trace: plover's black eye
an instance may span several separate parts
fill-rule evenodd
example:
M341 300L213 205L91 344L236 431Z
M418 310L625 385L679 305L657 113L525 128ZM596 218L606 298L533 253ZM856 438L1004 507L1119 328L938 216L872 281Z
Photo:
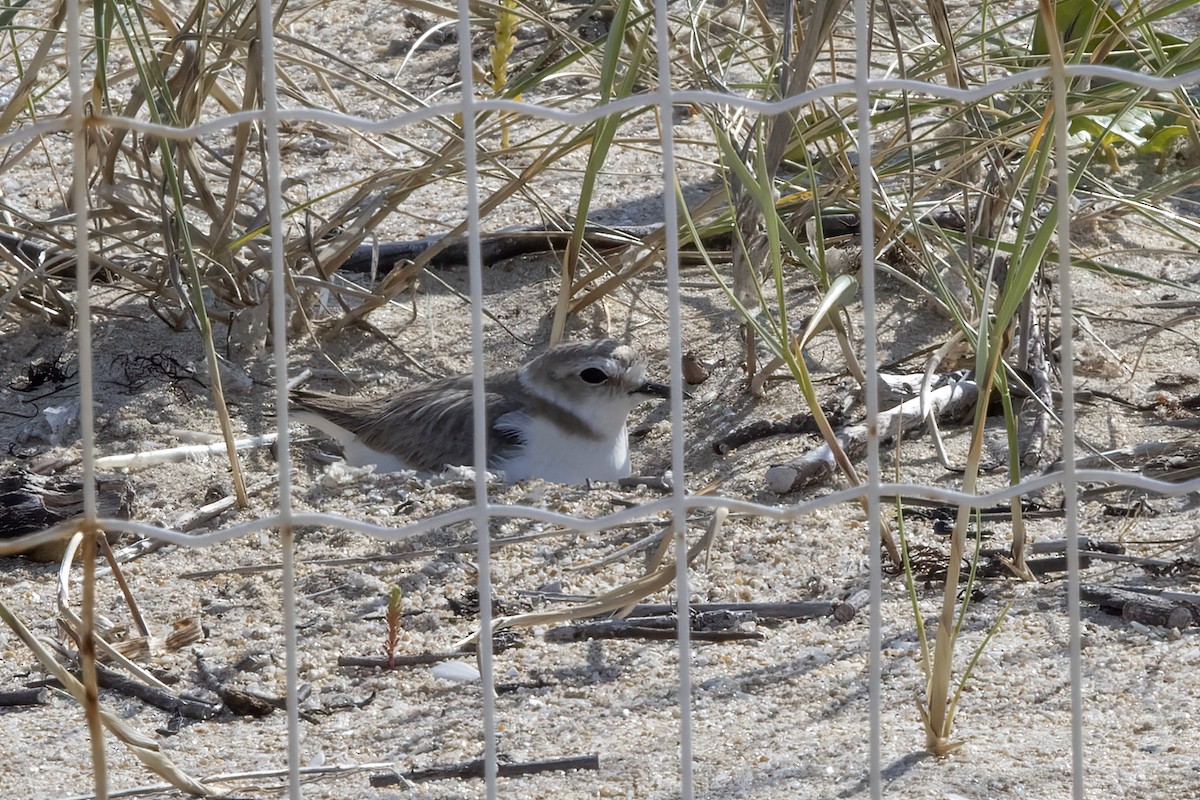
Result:
M600 384L608 381L608 376L602 369L591 367L583 370L580 374L581 379L590 384Z

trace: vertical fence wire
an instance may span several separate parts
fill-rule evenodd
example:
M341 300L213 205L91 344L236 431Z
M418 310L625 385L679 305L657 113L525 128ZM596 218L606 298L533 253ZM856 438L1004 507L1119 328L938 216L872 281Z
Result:
M684 455L681 294L675 145L671 116L681 93L672 88L667 0L655 0L658 86L648 102L659 114L669 318L671 453L673 488L669 506L675 548L678 619L678 677L680 794L689 800L694 796L691 672L686 518L689 507L736 507L776 519L793 519L815 508L866 493L870 548L869 781L871 797L882 797L881 653L882 623L881 505L884 493L904 489L928 496L979 506L992 496L967 497L933 487L884 485L877 430L868 439L868 486L795 506L773 508L716 496L694 505L687 494ZM286 115L275 88L275 48L271 2L258 0L262 60L262 123L267 165L267 204L270 223L272 336L277 411L279 500L277 514L259 520L260 527L279 526L283 565L282 596L287 681L288 795L300 798L300 743L294 544L288 435L286 311L280 125ZM1060 54L1049 71L1053 87L1063 410L1062 471L1052 480L1061 484L1065 499L1068 576L1072 797L1082 800L1086 789L1083 729L1078 487L1082 476L1075 463L1074 425L1073 314L1070 243L1071 176L1068 149L1067 80L1073 72L1135 81L1163 89L1180 88L1197 75L1184 75L1158 82L1123 71L1101 67L1066 68ZM87 131L91 118L85 104L79 0L67 0L66 35L70 97L68 126L74 155L71 201L74 212L84 526L96 528L95 435L88 212ZM857 106L864 322L868 421L875 422L879 411L877 334L870 92L882 85L936 92L939 88L917 82L872 80L870 72L871 1L855 0L856 66L852 89ZM506 106L475 99L472 77L470 3L458 0L458 36L468 232L476 463L486 463L485 375L479 175L476 153L476 114ZM487 798L498 797L496 723L491 632L491 586L489 528L492 515L484 469L475 474L473 520L476 532L481 631L478 644L482 691L481 717ZM1179 494L1200 489L1200 479L1176 485L1112 473L1106 477L1116 483ZM780 113L813 93L802 92L780 104L757 104L719 92L707 91L688 95ZM92 768L98 797L107 793L102 736L93 730L99 742ZM186 540L169 532L149 533L176 544L207 545L234 534L230 530ZM307 114L365 130L369 123L346 114ZM103 519L105 527L146 532L149 527ZM1012 492L1050 484L1051 478L1027 480ZM430 107L413 116L419 120L443 112ZM528 517L553 518L531 507ZM92 590L85 581L85 607ZM84 608L86 624L95 609ZM345 519L347 526L369 528Z
M872 0L854 0L856 41L854 85L857 103L857 134L862 294L863 298L864 360L866 364L866 406L868 477L866 509L868 532L870 604L868 642L868 734L869 743L868 766L869 790L872 798L876 800L882 796L881 768L882 750L881 698L882 694L882 558L881 475L878 421L879 406L878 337L876 306L874 220L874 181L871 133L871 58Z
M692 704L692 653L688 547L688 531L684 439L686 432L683 414L684 384L682 374L682 320L680 299L679 248L678 212L674 123L674 97L670 59L670 24L667 12L667 0L655 0L655 26L658 85L656 91L656 110L662 155L662 201L665 239L664 258L667 279L670 381L671 455L671 528L674 547L677 618L676 623L678 670L680 793L682 800L692 800L695 794Z
M1054 130L1054 163L1056 179L1058 262L1061 355L1059 361L1063 400L1062 420L1064 433L1061 444L1062 481L1068 573L1067 588L1069 673L1070 677L1071 787L1073 800L1084 800L1086 787L1084 759L1081 630L1078 482L1075 441L1076 419L1074 399L1074 329L1073 290L1071 278L1070 224L1072 176L1069 155L1069 118L1067 77L1060 43L1050 36ZM1047 0L1042 0L1043 17L1049 21L1055 14Z
M483 277L480 235L479 174L476 151L477 137L477 110L474 89L469 0L458 0L458 30L464 170L468 227L468 268L470 283L474 457L476 467L474 480L477 580L480 628L477 647L480 676L482 734L484 749L485 796L491 800L498 796L496 721L492 627L492 589L490 559L490 517L487 481L487 431L483 313Z
M266 198L269 226L271 282L270 287L277 443L276 450L278 486L278 530L281 555L281 604L285 654L288 793L290 800L299 800L301 752L299 706L299 637L296 601L296 545L292 498L288 395L288 359L286 286L287 274L283 256L284 252L282 192L283 172L280 140L281 112L275 79L276 73L275 33L270 0L257 0L263 110L261 131L266 157Z

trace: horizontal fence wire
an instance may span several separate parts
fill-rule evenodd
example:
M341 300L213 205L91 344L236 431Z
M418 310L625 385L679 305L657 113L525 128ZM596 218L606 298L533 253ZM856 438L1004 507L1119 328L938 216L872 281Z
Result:
M242 125L261 125L265 135L271 247L271 302L275 320L285 319L283 170L279 130L284 123L317 122L367 133L391 132L417 122L461 114L467 198L476 463L485 463L484 345L479 175L475 157L475 120L482 112L502 112L577 126L636 109L656 109L664 120L678 104L718 104L765 116L784 113L820 99L852 98L857 102L861 230L873 231L871 104L879 95L904 92L968 103L1029 83L1049 80L1054 83L1059 207L1069 207L1066 79L1074 77L1104 78L1159 91L1172 91L1200 82L1200 70L1165 79L1107 66L1077 64L1020 71L965 89L870 75L870 0L854 0L857 32L857 74L853 81L836 81L771 102L712 90L682 90L672 87L666 0L655 1L659 83L643 93L572 111L474 95L472 79L470 3L459 0L458 36L463 94L458 101L430 105L378 121L319 109L282 108L275 88L275 42L270 1L258 0L264 74L262 108L224 115L184 128L85 111L79 0L67 0L70 101L68 114L23 125L0 137L0 148L11 148L58 131L71 134L75 151L73 192L78 298L84 526L125 532L184 547L211 547L260 531L279 530L283 565L283 621L287 647L289 795L300 798L297 652L293 531L300 526L330 526L396 542L454 523L473 522L478 542L485 540L493 519L521 519L593 532L665 514L671 515L677 570L681 797L693 797L688 576L684 519L690 511L721 509L771 520L797 520L822 509L865 499L870 520L870 784L872 797L880 797L881 570L879 512L884 501L899 495L978 509L1056 485L1071 499L1082 482L1097 481L1175 497L1200 491L1200 477L1180 484L1107 469L1078 469L1072 436L1063 436L1062 469L1022 479L1020 483L982 495L927 485L882 480L878 435L868 439L868 483L793 504L766 504L718 495L690 495L685 490L683 386L679 369L671 369L672 495L615 514L586 518L530 506L498 504L489 499L485 471L476 471L473 505L400 526L381 526L335 514L298 512L292 509L288 430L286 325L273 326L280 502L277 513L203 533L183 533L132 520L99 518L95 491L92 341L90 317L88 184L85 125L189 141ZM679 364L683 354L679 267L679 231L669 222L679 217L674 181L676 151L670 124L661 126L663 209L666 225L665 265L670 302L668 319L670 363ZM1073 795L1084 795L1081 716L1080 621L1076 505L1066 502L1070 602ZM1072 313L1069 214L1058 214L1058 242L1064 430L1073 431ZM861 238L868 424L879 414L874 243L870 235ZM480 636L487 797L498 796L491 638ZM487 631L491 618L489 547L477 547L481 625ZM82 524L74 520L0 548L4 553L69 536Z
M880 482L876 487L865 486L840 489L800 503L773 505L713 494L685 496L682 508L686 511L722 509L735 513L776 521L797 521L817 511L868 498L874 487L882 498L901 496L937 502L943 505L985 509L1039 490L1064 484L1067 468L1060 473L1039 475L990 493L968 494L943 487L913 483ZM491 518L521 519L572 528L591 533L659 516L675 507L672 497L651 501L616 513L592 517L582 517L533 506L489 502L483 506ZM444 527L473 520L476 509L475 505L433 515L403 526L384 526L336 514L317 512L292 512L291 524L299 526L335 526L395 543ZM274 514L204 532L189 533L131 520L99 517L102 528L160 540L165 543L203 548L279 527L285 521L281 514ZM1089 468L1073 470L1076 483L1101 482L1169 497L1182 497L1200 491L1200 478L1176 483L1118 470ZM28 534L10 545L0 545L0 552L7 553L66 538L76 529L76 522L64 522L37 533Z
M768 117L794 110L818 100L857 97L859 83L851 81L834 81L772 102L710 90L684 90L662 87L631 96L601 102L580 110L568 110L540 105L535 102L478 97L469 104L476 113L495 112L580 126L629 111L656 107L695 104L718 104ZM871 95L899 92L966 103L976 102L1023 85L1045 81L1051 77L1051 69L1038 67L999 77L968 88L958 88L916 80L893 78L868 78L864 82ZM317 122L374 134L393 132L407 126L460 113L465 105L459 101L426 105L412 111L377 120L346 113L313 108L279 108L269 117L282 123ZM243 125L265 125L269 116L265 108L236 112L191 125L169 125L94 111L88 113L88 124L175 140L193 140ZM1102 78L1157 91L1174 91L1200 82L1200 69L1165 78L1104 65L1067 64L1063 73L1070 78ZM69 115L27 123L0 137L0 146L7 148L50 134L71 131L72 119Z

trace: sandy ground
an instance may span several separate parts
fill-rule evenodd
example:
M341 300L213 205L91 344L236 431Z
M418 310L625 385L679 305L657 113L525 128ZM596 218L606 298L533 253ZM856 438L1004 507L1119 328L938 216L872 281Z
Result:
M339 656L382 653L385 597L392 584L404 590L400 654L444 651L475 630L476 620L453 609L475 585L470 526L456 525L393 544L332 526L300 531L297 547L303 764L313 768L387 763L401 772L469 760L481 755L480 687L438 678L425 667L389 671L337 666ZM916 701L924 682L911 603L900 578L885 577L881 658L884 788L890 796L930 798L1061 798L1071 787L1070 689L1065 584L1059 574L1036 582L984 581L963 626L959 670L1007 606L1008 613L976 664L955 723L963 748L944 760L927 756ZM869 626L864 612L853 619L758 623L756 641L695 645L691 655L694 773L700 798L867 798ZM521 632L496 657L498 750L514 762L597 753L601 769L504 779L501 796L666 798L679 794L677 648L670 642L606 640L567 644L546 641L539 628ZM1200 747L1192 733L1200 712L1197 629L1179 631L1130 623L1086 605L1083 616L1083 748L1089 797L1200 798ZM170 547L128 562L125 574L156 639L145 664L172 680L173 691L212 698L201 665L222 685L274 698L285 694L278 538L268 531L200 550ZM684 437L689 491L720 481L720 495L778 506L809 501L845 484L839 481L780 498L763 486L765 468L817 446L815 435L772 437L718 457L712 443L750 420L787 418L803 406L794 384L781 380L760 400L745 394L736 319L706 272L689 267L682 304L685 344L712 373L686 404L684 427L673 434L665 406L645 405L631 419L635 472L659 476L668 466L671 435ZM196 333L174 333L146 311L145 300L117 286L98 291L95 335L97 448L101 456L175 446L191 432L216 432ZM837 598L867 583L866 523L860 507L842 504L785 523L734 515L690 575L693 601L704 602ZM311 366L315 388L372 394L470 368L467 270L443 269L413 296L370 316L377 329L298 337L289 355L289 375ZM1081 323L1076 367L1082 386L1138 403L1156 395L1200 393L1196 321L1150 305L1178 291L1080 270L1074 284ZM547 535L495 552L492 578L502 614L562 606L546 592L591 596L640 576L646 564L645 538L662 527L658 516L602 533L560 532L519 517L492 521L492 536ZM69 377L78 370L74 332L31 319L0 322L0 439L5 470L55 459L69 475L79 452L77 428L50 429L46 411L79 399L71 376L38 397L17 390L30 365L59 357ZM472 501L470 476L380 475L346 469L300 426L294 426L295 506L396 527ZM181 719L121 693L105 691L101 701L126 723L154 739L178 766L198 778L284 767L284 715ZM82 713L70 699L56 694L44 705L0 709L0 763L25 767L0 769L0 798L57 798L90 792L88 737ZM1130 564L1093 563L1083 581L1197 591L1197 497L1149 500L1157 515L1131 519L1105 514L1104 503L1129 503L1134 495L1114 492L1079 504L1081 534L1126 545L1127 553L1177 562L1165 575ZM484 274L488 366L514 366L545 338L557 288L557 259L537 255L499 262ZM662 379L668 375L664 276L654 271L572 321L575 338L609 335L637 343ZM165 526L229 490L228 469L218 460L196 460L131 472L138 520ZM1188 436L1187 411L1144 412L1097 395L1077 405L1079 442L1101 450ZM236 357L225 384L238 434L264 434L274 428L271 357L259 343L220 323L215 335ZM1078 245L1128 269L1194 285L1200 276L1196 253L1159 254L1161 235L1129 221L1081 228ZM599 218L641 224L661 219L657 158L639 149L618 153L598 195ZM493 482L492 499L593 518L660 497L653 489ZM945 338L951 325L896 281L880 284L881 362L897 359ZM4 557L0 562L0 599L46 640L56 640L55 565ZM288 169L315 195L387 163L367 139L350 139L326 149L288 151ZM366 771L307 776L305 797L472 797L482 792L480 782L438 781L405 790L368 788ZM412 239L458 221L461 200L441 190L414 196L380 235ZM712 156L701 120L678 120L683 184L697 190L712 183ZM941 466L927 437L904 441L898 473L903 480L954 489L962 478ZM0 629L0 690L15 690L46 675L8 628ZM850 392L836 343L826 334L808 354L830 407ZM317 9L302 20L296 34L320 35L336 52L348 52L362 23ZM113 790L158 783L111 737L107 749ZM206 526L217 529L272 513L279 499L271 487ZM278 797L281 777L263 776L213 785L231 797ZM198 618L204 641L173 651L162 644L173 620ZM128 612L110 578L100 584L99 612L114 624L128 624ZM944 553L945 540L927 519L906 522L915 547ZM276 470L269 448L244 455L248 484L259 484ZM536 188L555 207L567 210L578 188L565 179ZM1052 515L1028 523L1036 541L1062 537L1064 520ZM918 601L931 618L941 605L940 583L917 582ZM428 56L413 79L436 74L454 55L452 43ZM816 302L807 280L797 280L787 297L801 315ZM968 433L953 425L943 431L951 458L961 464ZM489 229L529 220L514 203L487 220ZM1003 546L1009 534L1003 520L984 524L985 546ZM381 71L397 65L383 38L369 56ZM1195 217L1194 189L1171 200ZM993 425L988 447L1002 453L1002 430ZM688 524L694 538L709 521L700 513ZM1005 476L985 475L985 488L999 488ZM896 456L888 452L883 472L895 475ZM655 135L649 116L630 123ZM26 202L39 188L20 179ZM1175 333L1147 336L1169 322Z

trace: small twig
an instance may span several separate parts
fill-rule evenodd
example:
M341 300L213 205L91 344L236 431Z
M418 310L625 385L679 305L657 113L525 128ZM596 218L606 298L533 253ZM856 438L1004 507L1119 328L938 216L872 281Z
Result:
M880 498L884 502L895 503L897 499L905 504L901 510L905 518L915 517L935 521L946 521L952 524L956 508L944 505L940 502L917 497L909 497L890 495L885 495ZM1040 508L1031 504L1022 508L1023 517L1035 519L1048 519L1064 517L1065 511L1061 508ZM1006 504L979 508L977 512L982 519L1006 521L1012 518L1012 508Z
M1022 332L1022 362L1018 365L1032 376L1033 406L1028 422L1026 443L1021 454L1021 464L1028 469L1037 468L1042 462L1043 452L1049 433L1049 426L1053 399L1047 364L1044 339L1042 334L1038 310L1033 304L1035 293L1029 294L1028 325Z
M650 534L608 555L583 564L565 567L565 571L572 572L588 571L607 564L624 559L652 545L658 545L669 532L669 527L661 527Z
M95 470L136 469L168 463L177 463L192 459L226 454L226 447L224 441L205 445L190 445L159 450L110 456L96 459ZM276 439L276 434L273 433L236 440L232 445L236 451L259 448L272 445Z
M810 413L798 413L785 420L760 420L739 427L723 437L712 442L713 451L720 455L725 455L734 450L752 442L778 435L819 434L820 431Z
M342 765L327 765L312 767L300 767L299 774L305 776L349 775L360 772L387 768L391 764L382 762ZM205 777L207 784L249 780L260 781L264 778L286 778L289 774L288 769L270 769L231 773L224 773ZM160 795L169 792L175 787L171 784L163 783L110 791L106 796L110 798L148 796ZM64 797L62 800L96 800L94 794Z
M1177 562L1168 560L1122 554L1118 554L1103 552L1086 552L1086 558L1110 562L1134 564L1144 569L1155 570L1171 570L1177 566Z
M195 529L235 507L238 499L233 495L229 495L178 516L172 526L177 530L185 533ZM247 489L247 496L255 496L278 484L278 476L273 476L252 486Z
M618 486L624 489L635 489L640 486L645 486L650 489L659 491L665 493L669 493L673 491L673 485L670 475L655 476L651 475L633 475L624 477L618 479Z
M0 692L0 706L8 707L16 706L42 705L48 701L49 693L45 687L35 688Z
M98 663L97 668L97 680L100 687L136 698L154 707L192 719L210 719L221 712L221 703L208 702L197 698L187 698L148 685Z
M1076 459L1075 464L1076 469L1133 468L1144 466L1149 461L1189 452L1197 447L1197 439L1192 438L1175 441L1155 441L1102 452ZM1064 465L1059 461L1047 466L1045 473L1060 471Z
M1125 591L1152 596L1181 603L1193 604L1200 609L1200 594L1189 592L1180 592L1147 587L1123 586L1121 587L1114 587Z
M1097 540L1087 536L1078 536L1077 540L1078 550L1083 551L1114 554L1122 554L1126 552L1125 546L1117 542L1108 542ZM1033 543L1030 547L1030 552L1035 554L1046 553L1065 553L1068 547L1068 542L1064 539L1055 539L1053 540L1041 540Z
M1035 576L1069 571L1067 556L1051 556L1042 558L1026 559L1025 564L1029 574ZM981 566L979 574L990 578L1011 576L1013 572L1009 554L1007 553L995 555L992 560ZM1079 569L1087 569L1090 565L1090 555L1081 554L1079 560Z
M120 567L106 534L102 532L97 537L101 550L112 571L113 576L125 600L135 627L148 644L151 637L147 626Z
M546 632L545 639L549 642L575 642L593 639L620 639L675 640L679 634L675 627L643 627L633 620L611 620L602 622L582 623L575 625L552 628ZM731 630L715 631L692 630L689 636L690 640L699 641L719 642L751 640L760 641L766 637L760 632Z
M396 655L392 657L374 655L364 656L343 655L338 657L336 665L344 667L366 667L387 669L427 665L462 658L465 652L426 653L409 655Z
M306 368L289 380L286 385L286 388L289 393L303 385L313 377L313 369Z
M807 619L832 615L836 602L831 600L804 600L803 601L773 602L692 603L689 607L693 612L725 611L750 611L759 619ZM631 619L636 617L655 616L675 612L676 606L667 604L640 604L633 607L627 617Z
M370 787L377 788L396 785L408 781L416 783L435 780L484 778L484 763L482 759L469 762L411 771L403 774L395 772L375 774L370 777ZM566 757L526 762L497 764L497 777L512 777L554 771L587 770L599 770L599 754Z
M182 443L189 444L210 444L215 442L222 441L220 435L204 431L199 431L184 429L172 429L167 434Z
M677 637L678 617L674 612L660 615L644 616L626 619L607 619L587 621L576 624L552 628L545 633L545 640L549 642L568 642L612 638L673 639ZM759 633L739 630L740 625L756 620L752 612L721 609L693 613L690 619L691 638L708 641L726 641L764 638Z
M866 589L860 589L850 593L844 600L834 605L832 612L833 617L838 621L843 623L851 621L861 610L869 605L871 597L870 591Z

